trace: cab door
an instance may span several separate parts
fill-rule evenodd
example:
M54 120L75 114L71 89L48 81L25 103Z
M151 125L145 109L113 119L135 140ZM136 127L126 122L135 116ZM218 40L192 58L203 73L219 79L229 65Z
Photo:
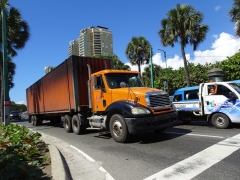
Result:
M232 92L226 86L219 84L218 85L217 94L215 95L210 95L210 88L215 84L208 84L205 89L204 104L204 110L205 114L210 114L214 112L225 112L225 104L228 102L229 92Z
M94 112L100 112L105 111L105 110L107 106L107 96L106 87L103 81L102 75L97 75L99 76L93 76L92 81L92 88L93 86L92 93L92 99L93 107L92 105L93 111Z

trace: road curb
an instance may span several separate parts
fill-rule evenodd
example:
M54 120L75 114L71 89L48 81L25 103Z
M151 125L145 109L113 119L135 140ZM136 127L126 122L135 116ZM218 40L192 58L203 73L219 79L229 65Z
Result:
M64 165L63 160L58 149L54 146L55 145L50 144L48 146L50 152L51 160L51 172L53 180L64 180L68 179L68 177L66 173L66 170Z

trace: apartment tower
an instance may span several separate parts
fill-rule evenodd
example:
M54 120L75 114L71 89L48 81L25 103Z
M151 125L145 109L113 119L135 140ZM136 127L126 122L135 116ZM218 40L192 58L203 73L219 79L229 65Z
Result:
M77 40L73 40L69 42L70 46L69 44L68 50L68 54L69 56L73 55L77 55L78 57L79 53L79 49L78 42Z
M111 31L104 27L101 26L93 27L94 26L80 30L80 34L77 40L78 50L78 55L81 56L86 56L105 55L113 55L113 48L112 35ZM69 49L69 55L71 55L70 51L71 49L70 47ZM74 44L76 44L76 40L75 39ZM70 43L71 44L72 40Z

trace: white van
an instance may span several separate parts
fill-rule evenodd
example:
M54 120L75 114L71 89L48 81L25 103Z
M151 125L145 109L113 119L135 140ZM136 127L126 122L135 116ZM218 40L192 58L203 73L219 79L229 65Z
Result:
M185 121L190 121L192 115L199 116L206 116L208 121L212 121L212 124L217 128L228 128L231 123L240 123L240 87L236 83L232 82L208 82L210 83L201 83L199 86L198 96L198 100L192 101L172 102L173 106L178 112L181 116ZM215 83L217 84L217 95L209 95L211 87L213 87ZM188 108L191 106L193 108Z

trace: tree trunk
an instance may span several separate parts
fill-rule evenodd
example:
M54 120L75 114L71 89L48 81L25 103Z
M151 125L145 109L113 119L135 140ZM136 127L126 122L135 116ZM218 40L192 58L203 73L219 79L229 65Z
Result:
M187 62L185 54L184 46L182 42L182 39L181 42L181 50L184 63L185 74L186 78L187 85L189 88L190 84L190 76L189 75Z
M141 67L140 63L142 62L138 61L138 70L140 73L140 78L141 76Z
M2 54L1 52L0 63L0 73L1 77L0 84L0 92L1 90L0 97L0 108L1 118L1 122L5 121L4 120L4 116L3 101L3 95L4 97L3 90L3 86L4 88L3 83L4 83L3 78L3 61Z

